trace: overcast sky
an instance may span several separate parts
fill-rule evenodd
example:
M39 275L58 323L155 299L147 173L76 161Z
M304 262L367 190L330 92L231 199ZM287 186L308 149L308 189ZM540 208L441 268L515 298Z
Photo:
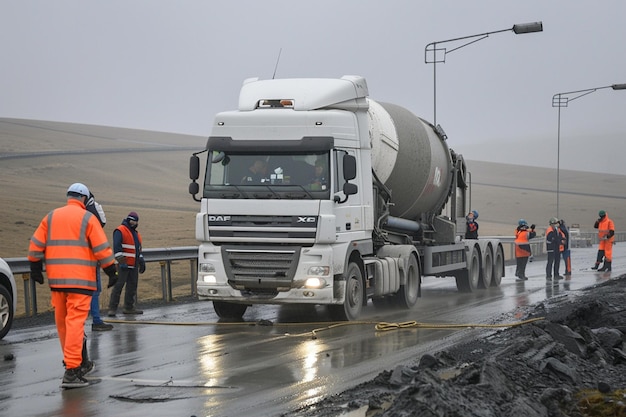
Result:
M626 0L475 0L317 0L313 1L275 0L109 0L100 2L80 0L0 0L0 117L49 120L133 128L208 136L215 112L235 109L242 80L252 77L275 78L363 76L367 79L371 98L400 105L433 122L433 64L424 63L425 46L432 42L511 28L516 23L543 21L544 32L516 36L512 31L497 34L447 54L445 63L437 64L437 121L448 134L450 146L470 159L553 167L557 167L557 109L552 107L552 96L560 93L626 83ZM561 112L560 168L626 174L626 91L603 89L569 103ZM461 44L447 43L448 51Z

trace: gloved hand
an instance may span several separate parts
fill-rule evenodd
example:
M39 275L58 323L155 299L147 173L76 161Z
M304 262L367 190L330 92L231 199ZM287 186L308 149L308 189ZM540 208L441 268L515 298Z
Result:
M43 273L43 266L41 261L37 262L32 262L31 260L30 265L30 275L33 280L40 284L43 284L44 280Z
M139 273L142 274L145 272L146 268L146 266L145 261L143 257L140 257L139 262Z
M103 269L105 273L106 273L109 278L109 280L107 288L111 288L112 287L116 284L118 277L117 268L115 264L112 264Z
M531 224L530 228L532 229L530 230L534 230L535 228L535 224Z

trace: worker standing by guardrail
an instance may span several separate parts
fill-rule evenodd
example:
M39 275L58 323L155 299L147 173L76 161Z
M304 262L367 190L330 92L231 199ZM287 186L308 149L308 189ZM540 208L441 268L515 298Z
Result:
M595 264L591 269L601 271L612 271L612 248L614 241L615 228L612 220L608 216L605 210L599 210L599 217L594 224L594 228L598 229L599 247ZM599 266L604 258L604 264L600 269Z
M530 231L527 221L521 218L518 222L518 226L516 229L515 245L516 267L515 275L518 281L524 281L528 280L525 273L526 268L529 258L532 253L529 241L535 237L536 237L535 226L533 223L530 227Z
M114 242L113 247L119 267L119 278L111 293L108 315L110 317L115 317L120 300L122 290L126 285L124 298L123 309L123 314L143 314L144 311L136 309L138 280L138 273L145 273L145 263L142 251L142 238L140 233L136 230L139 222L139 217L137 213L132 211L113 232L113 238Z
M564 262L565 266L564 265L565 270L564 275L568 280L571 275L571 260L570 241L570 237L569 230L564 220L560 218L559 223L559 227L564 237L564 241L562 254L562 258Z

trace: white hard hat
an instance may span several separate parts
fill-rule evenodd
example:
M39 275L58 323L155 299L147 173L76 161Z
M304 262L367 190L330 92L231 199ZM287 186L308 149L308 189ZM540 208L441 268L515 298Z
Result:
M67 191L67 194L73 193L84 196L89 197L90 193L89 190L84 184L80 183L75 183L71 185L70 185Z

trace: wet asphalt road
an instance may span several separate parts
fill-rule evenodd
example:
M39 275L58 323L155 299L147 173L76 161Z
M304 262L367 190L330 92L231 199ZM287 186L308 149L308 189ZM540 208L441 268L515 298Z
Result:
M0 343L2 385L0 389L0 416L238 416L276 416L299 408L352 387L400 364L413 364L425 353L434 353L461 340L497 329L474 328L448 329L411 328L377 332L374 327L379 322L401 323L414 320L423 323L474 324L500 324L513 322L524 315L525 307L549 297L570 296L578 290L626 272L620 261L626 254L626 245L614 247L615 264L611 275L580 270L593 265L597 248L572 249L573 275L571 281L562 281L557 285L545 285L545 259L529 263L527 270L529 280L520 284L514 281L514 266L508 266L501 286L468 294L457 293L454 278L438 279L425 276L420 299L416 308L410 311L375 308L370 302L359 322L331 326L324 308L304 308L269 306L256 306L249 308L242 323L219 323L210 302L196 302L147 309L144 315L135 317L118 316L114 330L109 332L91 332L90 325L86 327L91 358L96 361L96 370L89 376L95 381L91 387L64 391L59 386L63 371L60 348L53 324L13 330Z

